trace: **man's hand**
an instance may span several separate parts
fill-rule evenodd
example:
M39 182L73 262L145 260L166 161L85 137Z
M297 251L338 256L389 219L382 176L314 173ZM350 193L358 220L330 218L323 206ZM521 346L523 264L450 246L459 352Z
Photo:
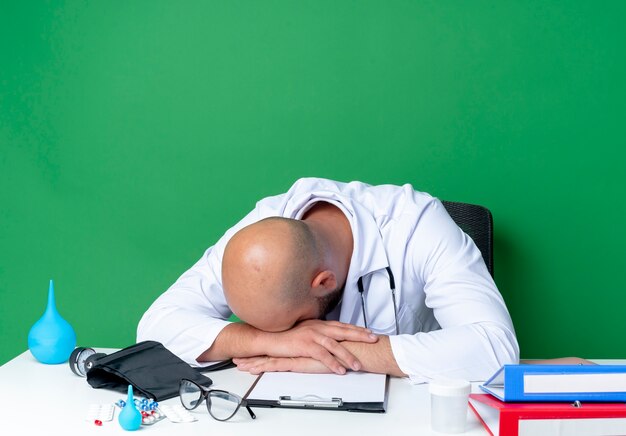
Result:
M248 372L256 375L265 372L282 372L317 373L332 373L331 370L319 361L312 358L304 357L281 357L255 356L257 357L239 358L232 359L239 370Z
M307 320L297 324L289 330L278 333L273 333L271 338L272 344L269 350L266 354L273 357L309 357L321 363L331 371L340 374L344 374L347 368L357 371L363 366L359 360L341 344L342 341L374 343L379 339L367 329L349 324L341 323L337 321ZM294 365L294 363L277 361L276 365ZM298 361L297 365L304 365L309 366L310 362Z
M199 362L259 356L294 358L304 357L314 359L320 362L331 371L338 374L344 374L346 369L361 370L364 365L347 346L359 344L366 345L377 344L378 336L372 334L370 330L360 327L335 321L308 320L297 324L291 329L281 332L264 332L244 323L231 323L221 331L211 347L196 358Z
M284 357L255 356L243 358L234 358L233 361L237 366L239 370L247 371L253 374L259 374L263 372L279 372L288 371L310 373L329 373L333 372L324 364L320 361L309 357ZM399 377L407 376L398 367L392 352L388 336L380 336L378 341L374 343L354 342L345 341L341 345L355 355L362 359L363 363L361 371L388 374ZM340 361L344 368L349 366Z

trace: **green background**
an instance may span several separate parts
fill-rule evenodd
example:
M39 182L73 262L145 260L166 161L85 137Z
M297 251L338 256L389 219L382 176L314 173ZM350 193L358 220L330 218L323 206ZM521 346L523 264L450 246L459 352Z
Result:
M265 196L283 192L299 177L316 176L373 183L409 184L443 199L478 203L490 207L495 218L495 279L510 308L524 358L579 356L590 358L626 358L625 222L626 1L422 1L202 1L0 2L0 364L27 349L27 332L44 310L49 279L55 279L58 309L77 331L79 346L122 347L134 343L136 324L146 307L200 257L203 251Z

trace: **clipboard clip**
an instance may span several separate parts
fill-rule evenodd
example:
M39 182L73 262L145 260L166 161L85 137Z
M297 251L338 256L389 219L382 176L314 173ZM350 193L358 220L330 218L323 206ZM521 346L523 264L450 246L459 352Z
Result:
M278 402L279 406L284 407L326 408L338 408L342 406L343 402L341 398L335 398L327 399L314 395L307 395L299 398L293 398L290 396L280 396Z

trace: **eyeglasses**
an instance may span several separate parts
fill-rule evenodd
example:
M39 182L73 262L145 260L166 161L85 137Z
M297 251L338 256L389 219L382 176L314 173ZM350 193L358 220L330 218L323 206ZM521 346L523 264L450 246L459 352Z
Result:
M179 389L180 399L183 407L188 410L194 410L206 399L207 408L210 415L215 419L219 421L227 421L235 415L241 406L245 407L249 413L252 419L256 419L256 416L244 400L237 395L223 390L208 389L188 379L181 379Z

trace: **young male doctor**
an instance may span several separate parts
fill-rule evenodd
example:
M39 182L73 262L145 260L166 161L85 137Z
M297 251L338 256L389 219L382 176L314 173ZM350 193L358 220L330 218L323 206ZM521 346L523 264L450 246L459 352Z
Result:
M410 186L372 186L359 182L343 183L314 177L297 180L287 193L260 200L253 211L231 229L151 305L138 324L137 340L157 340L190 364L199 365L232 357L239 369L255 373L267 371L330 372L342 374L351 369L407 377L419 384L441 375L472 380L486 380L504 363L518 363L519 349L509 312L473 241L452 220L439 200ZM228 322L232 312L244 322Z

